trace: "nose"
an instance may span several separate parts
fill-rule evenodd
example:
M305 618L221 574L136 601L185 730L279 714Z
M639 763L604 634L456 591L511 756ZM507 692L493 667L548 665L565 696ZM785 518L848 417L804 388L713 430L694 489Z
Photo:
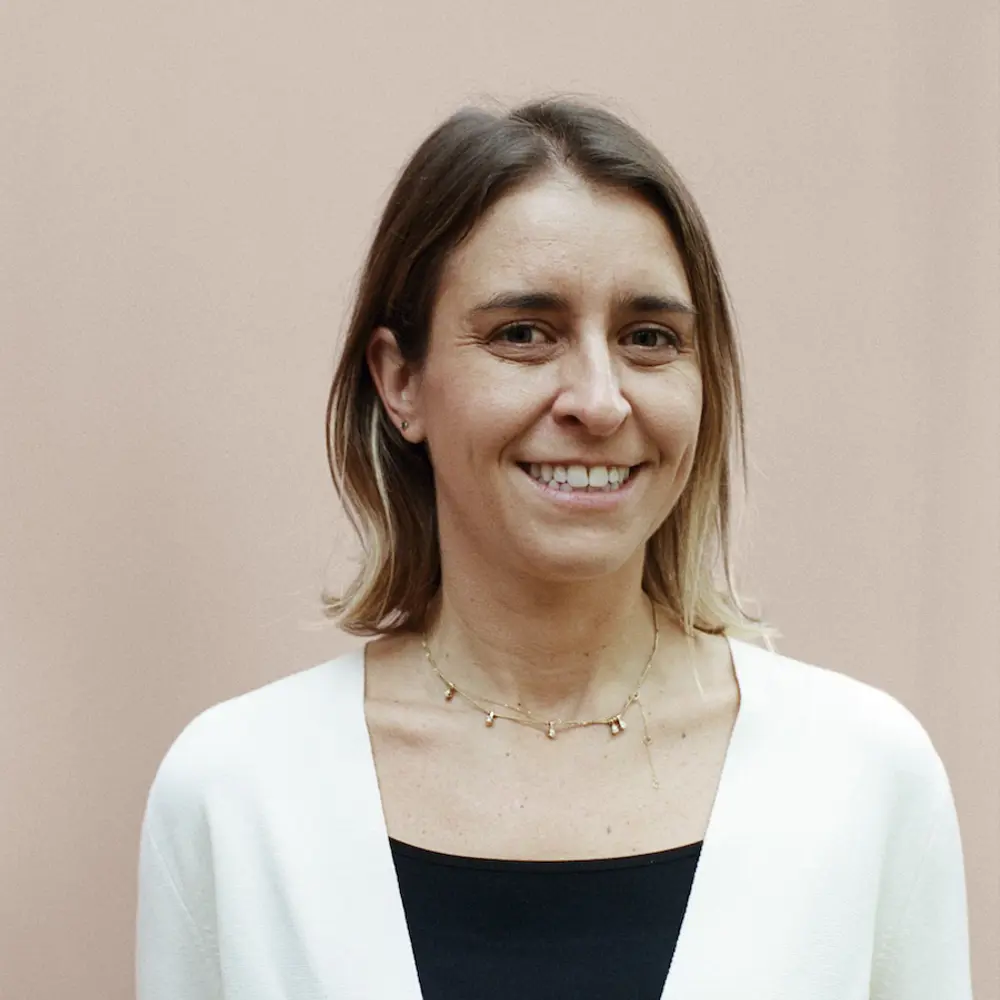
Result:
M596 437L609 437L622 425L631 412L631 405L621 391L620 374L616 361L602 332L599 337L585 338L563 356L560 377L560 390L553 406L553 415L558 421L578 424Z

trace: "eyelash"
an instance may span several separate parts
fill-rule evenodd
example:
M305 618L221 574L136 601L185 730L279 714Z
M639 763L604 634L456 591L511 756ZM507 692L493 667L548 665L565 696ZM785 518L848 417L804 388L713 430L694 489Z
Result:
M683 338L673 330L656 327L646 327L630 331L629 335L647 332L662 334L670 339L674 347L678 349L683 346ZM503 335L512 331L521 329L540 330L535 324L521 322L508 325L498 330L492 340L502 339ZM537 346L530 343L506 341L516 346L522 346L526 347ZM648 349L655 350L656 346Z

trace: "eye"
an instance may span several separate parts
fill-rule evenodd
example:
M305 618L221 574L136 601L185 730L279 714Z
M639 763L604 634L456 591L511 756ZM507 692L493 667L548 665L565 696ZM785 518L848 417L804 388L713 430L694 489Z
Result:
M630 341L630 346L635 346L650 349L672 346L679 349L682 345L681 337L672 330L657 328L641 328L629 332L625 338Z
M511 344L531 346L544 342L544 335L538 327L528 323L515 323L499 329L493 338L494 341L499 341ZM537 340L533 335L538 334Z

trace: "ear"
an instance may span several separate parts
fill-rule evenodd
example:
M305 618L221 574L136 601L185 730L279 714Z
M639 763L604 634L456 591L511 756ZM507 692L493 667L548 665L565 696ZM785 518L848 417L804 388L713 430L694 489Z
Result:
M419 386L419 374L404 359L399 349L394 333L386 327L379 327L373 333L366 350L366 360L378 393L389 417L404 438L411 443L419 443L424 437L417 401ZM404 421L408 424L405 430L401 427Z

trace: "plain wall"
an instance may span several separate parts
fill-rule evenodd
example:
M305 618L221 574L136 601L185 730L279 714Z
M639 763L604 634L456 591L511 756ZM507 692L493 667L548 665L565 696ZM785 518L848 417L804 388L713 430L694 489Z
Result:
M1000 1000L1000 788L1000 654L1000 401L998 12L995 2L653 2L424 0L420 3L134 2L62 3L28 0L0 5L0 993L4 1000L123 1000L131 996L138 833L148 787L162 755L187 722L209 705L339 654L357 643L321 623L319 589L348 579L355 549L325 469L323 409L351 290L381 207L397 172L424 134L461 104L488 95L508 103L565 89L606 101L656 140L688 181L710 222L737 310L749 393L750 498L740 532L741 587L784 633L777 651L858 677L899 697L928 729L951 775L965 844L977 1000Z

